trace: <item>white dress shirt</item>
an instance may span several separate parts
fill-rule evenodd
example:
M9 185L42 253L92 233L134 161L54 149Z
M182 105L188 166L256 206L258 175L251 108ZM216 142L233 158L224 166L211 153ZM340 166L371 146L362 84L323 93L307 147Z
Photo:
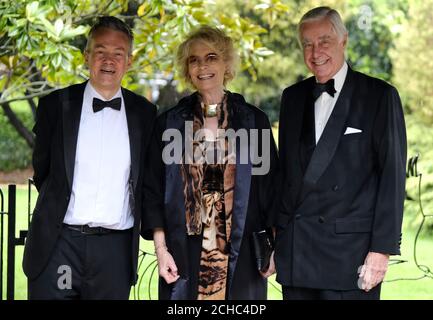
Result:
M317 144L322 134L330 116L333 110L342 88L347 75L348 67L347 63L345 61L341 68L335 75L333 78L334 80L334 85L336 92L333 97L326 92L323 92L315 102L315 132L316 144Z
M133 227L134 220L129 203L130 192L129 187L129 182L131 163L129 137L124 102L120 88L112 98L122 97L121 111L107 107L100 111L95 113L92 107L93 97L106 101L88 82L85 88L80 122L77 143L72 191L67 211L63 223L75 225L88 225L92 227L102 227L121 230Z

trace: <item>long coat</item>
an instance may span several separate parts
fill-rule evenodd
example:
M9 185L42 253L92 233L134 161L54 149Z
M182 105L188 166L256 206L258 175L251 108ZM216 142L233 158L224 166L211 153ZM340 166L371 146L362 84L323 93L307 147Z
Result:
M62 225L68 206L73 183L75 158L83 99L86 82L55 91L40 100L37 111L37 118L34 130L36 137L33 156L34 182L39 194L35 207L24 251L23 266L24 272L30 280L37 277L47 264L61 231ZM140 219L141 220L143 170L149 142L156 114L156 107L144 98L122 87L129 136L131 159L131 173L130 180L133 192L130 193L132 211L134 218L134 222L132 242L132 275L131 284L135 283L137 278L136 273L138 254Z
M198 236L187 236L183 187L184 186L179 164L163 164L161 157L165 144L162 140L162 135L165 129L180 129L183 138L185 134L185 121L193 121L193 108L197 103L197 93L183 99L174 107L158 117L151 149L152 158L149 162L149 172L153 172L152 179L147 179L147 186L145 204L145 215L142 228L145 237L151 238L151 229L158 227L164 228L167 246L175 261L181 278L173 285L167 285L164 280L160 279L159 295L160 299L195 299L198 291L197 279L198 279L199 253L201 249L201 240ZM237 158L229 260L227 288L227 299L266 299L267 293L267 281L258 273L251 243L251 233L273 224L275 185L278 161L275 144L271 134L269 141L270 147L269 155L270 163L270 171L265 175L252 175L253 164L250 158L247 164L240 164L239 154L242 148L249 150L253 143L241 145L237 144ZM269 122L265 114L259 109L245 102L243 97L234 93L228 93L228 109L231 115L233 129L245 128L250 134L251 129L271 129ZM262 141L253 145L256 150L260 150Z
M354 71L349 68L344 85L321 137L316 146L314 128L314 101L310 98L315 80L310 78L285 89L282 98L280 120L279 147L283 183L281 189L281 203L277 230L275 255L277 271L277 281L287 286L337 290L357 290L358 271L369 251L387 254L399 254L403 205L405 193L406 135L402 106L396 89L385 82Z

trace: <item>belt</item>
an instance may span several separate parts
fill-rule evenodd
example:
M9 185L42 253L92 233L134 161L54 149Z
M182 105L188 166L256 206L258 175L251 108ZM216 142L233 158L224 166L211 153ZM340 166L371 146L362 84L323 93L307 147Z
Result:
M83 234L92 235L100 235L112 233L126 233L130 232L133 228L122 230L109 229L102 227L91 227L87 225L72 225L64 224L65 227L71 230L79 232Z

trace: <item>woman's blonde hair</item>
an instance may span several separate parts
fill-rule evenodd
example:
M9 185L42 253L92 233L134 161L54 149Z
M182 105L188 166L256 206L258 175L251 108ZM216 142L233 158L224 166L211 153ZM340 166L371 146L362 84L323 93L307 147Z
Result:
M235 77L237 60L238 60L234 47L232 38L226 35L222 30L205 25L203 25L196 30L190 33L184 41L178 47L176 58L176 62L180 76L187 84L192 86L191 78L190 78L188 70L188 59L190 56L191 49L194 43L202 42L218 53L222 55L224 61L227 67L224 76L224 85Z

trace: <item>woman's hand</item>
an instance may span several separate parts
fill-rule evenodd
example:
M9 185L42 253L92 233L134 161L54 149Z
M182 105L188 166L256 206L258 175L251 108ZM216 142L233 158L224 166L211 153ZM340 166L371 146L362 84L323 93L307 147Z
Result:
M275 273L276 269L275 268L274 255L274 251L273 251L270 258L270 261L268 269L264 272L260 272L260 273L264 278L268 278L270 276Z
M168 252L167 247L163 246L165 247L160 247L156 248L156 252L158 264L159 277L160 275L167 283L168 284L175 282L179 277L177 267L171 254Z
M168 251L165 240L165 231L161 228L155 228L153 235L154 240L155 252L157 257L159 276L163 278L168 284L175 282L179 277L177 267L172 256Z

